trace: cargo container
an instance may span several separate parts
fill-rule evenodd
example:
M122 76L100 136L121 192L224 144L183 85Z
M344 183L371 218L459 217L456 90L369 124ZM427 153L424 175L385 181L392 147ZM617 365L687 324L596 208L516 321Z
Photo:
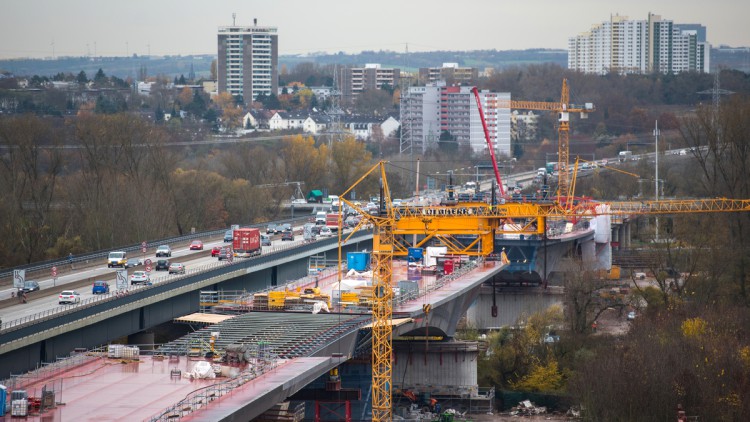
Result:
M261 254L260 230L256 228L241 228L233 230L233 249L235 257L247 257L256 256Z

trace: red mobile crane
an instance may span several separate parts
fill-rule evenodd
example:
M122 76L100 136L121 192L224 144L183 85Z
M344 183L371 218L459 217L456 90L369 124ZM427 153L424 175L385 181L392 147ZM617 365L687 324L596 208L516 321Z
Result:
M505 196L505 193L501 178L497 164L494 151L494 147L491 142L483 111L479 94L478 89L474 86L471 90L475 98L477 105L481 121L489 151L495 175L499 187L500 197Z

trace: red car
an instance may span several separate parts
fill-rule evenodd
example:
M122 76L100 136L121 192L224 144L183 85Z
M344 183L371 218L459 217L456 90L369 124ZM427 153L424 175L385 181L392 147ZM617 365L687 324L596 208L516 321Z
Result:
M203 250L203 245L202 241L198 240L194 240L190 245L189 249L192 250Z
M211 251L211 256L214 257L218 256L219 255L222 248L218 246L214 246Z

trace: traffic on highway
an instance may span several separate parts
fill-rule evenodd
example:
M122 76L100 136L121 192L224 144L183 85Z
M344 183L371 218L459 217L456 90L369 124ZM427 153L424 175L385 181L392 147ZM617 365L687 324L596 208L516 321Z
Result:
M197 249L195 241L188 241L181 245L175 244L170 245L170 257L163 256L164 248L154 250L149 253L129 254L125 268L112 268L107 257L90 262L79 262L70 270L63 273L62 268L53 267L47 277L37 279L39 290L27 293L26 302L19 298L16 303L10 303L0 310L1 329L19 325L31 320L67 310L72 307L85 305L98 300L125 294L144 287L230 263L244 259L231 257L228 259L212 252L216 248L227 251L232 242L221 240L201 241L202 249ZM296 226L291 229L299 235L284 239L282 234L269 236L270 242L262 243L262 255L289 249L309 241L302 236L303 226ZM18 291L16 287L0 289L0 299L15 299ZM157 271L155 267L158 260L170 260L168 271ZM127 271L127 277L118 284L116 278L118 269ZM176 263L182 266L180 270L174 270ZM155 256L157 250L162 251L159 257Z

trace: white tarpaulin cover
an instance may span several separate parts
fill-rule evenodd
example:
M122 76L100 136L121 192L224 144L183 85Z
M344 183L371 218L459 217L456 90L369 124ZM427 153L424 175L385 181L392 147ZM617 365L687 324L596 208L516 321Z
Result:
M211 363L204 361L197 361L188 376L193 379L210 379L215 378L215 374L212 367Z

